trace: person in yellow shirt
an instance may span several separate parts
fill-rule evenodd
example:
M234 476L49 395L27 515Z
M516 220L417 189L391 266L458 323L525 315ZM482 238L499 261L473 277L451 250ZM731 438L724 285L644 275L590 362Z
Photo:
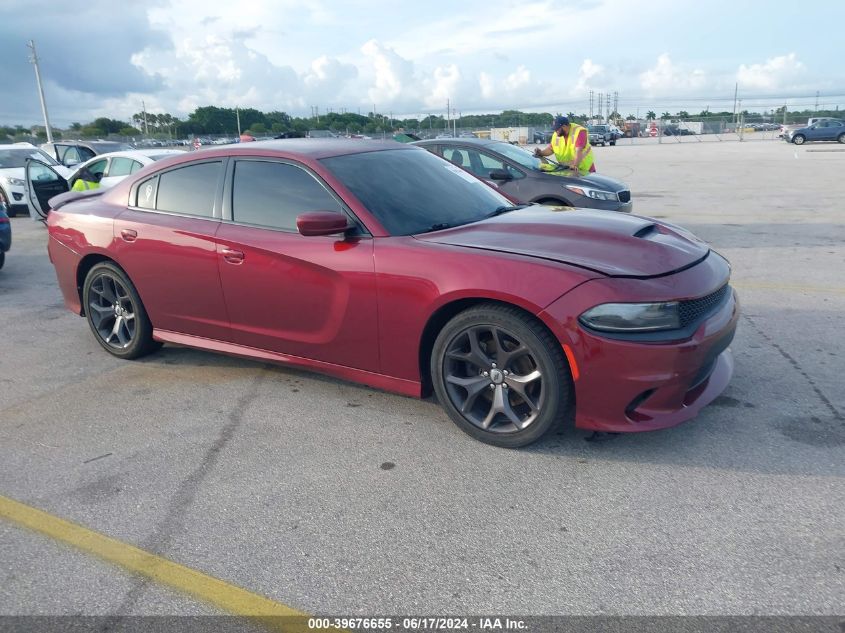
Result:
M70 191L85 191L100 188L100 183L101 175L95 175L86 168L86 169L81 170Z
M576 171L582 175L596 171L587 129L575 123L571 123L567 116L556 116L553 122L554 133L550 144L545 148L536 148L534 153L537 157L554 155L559 164L567 166L574 172Z

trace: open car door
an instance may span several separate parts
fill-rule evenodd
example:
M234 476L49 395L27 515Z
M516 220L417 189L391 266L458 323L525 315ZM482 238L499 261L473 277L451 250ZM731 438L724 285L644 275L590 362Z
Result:
M38 159L28 158L26 162L25 176L26 180L26 199L30 215L33 220L45 219L50 208L48 202L52 197L69 191L70 187L67 180L50 166Z

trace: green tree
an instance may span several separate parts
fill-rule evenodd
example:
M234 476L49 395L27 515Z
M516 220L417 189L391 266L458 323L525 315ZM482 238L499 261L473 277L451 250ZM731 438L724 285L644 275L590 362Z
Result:
M656 113L653 111L649 110L646 114L646 118L647 120L651 120L656 119Z

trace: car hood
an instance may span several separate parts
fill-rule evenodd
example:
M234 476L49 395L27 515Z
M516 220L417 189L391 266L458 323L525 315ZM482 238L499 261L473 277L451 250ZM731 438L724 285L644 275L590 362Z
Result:
M417 235L417 240L535 257L556 261L612 276L645 278L666 275L692 266L709 255L709 247L684 229L639 216L581 209L566 211L564 207L532 206L461 227Z
M593 173L589 173L583 176L573 176L569 170L561 170L563 171L537 172L546 176L565 179L569 184L579 184L583 186L589 186L606 191L616 192L628 190L628 186L623 182L610 177Z

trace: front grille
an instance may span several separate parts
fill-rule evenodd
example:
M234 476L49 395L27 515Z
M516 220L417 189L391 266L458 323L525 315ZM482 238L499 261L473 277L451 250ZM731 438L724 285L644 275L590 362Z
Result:
M629 202L631 198L631 194L629 190L626 190L618 192L618 198L620 202L625 203Z
M726 284L716 291L706 296L699 298L680 302L679 307L679 314L682 328L690 324L697 321L715 309L723 301L730 290L730 286Z

